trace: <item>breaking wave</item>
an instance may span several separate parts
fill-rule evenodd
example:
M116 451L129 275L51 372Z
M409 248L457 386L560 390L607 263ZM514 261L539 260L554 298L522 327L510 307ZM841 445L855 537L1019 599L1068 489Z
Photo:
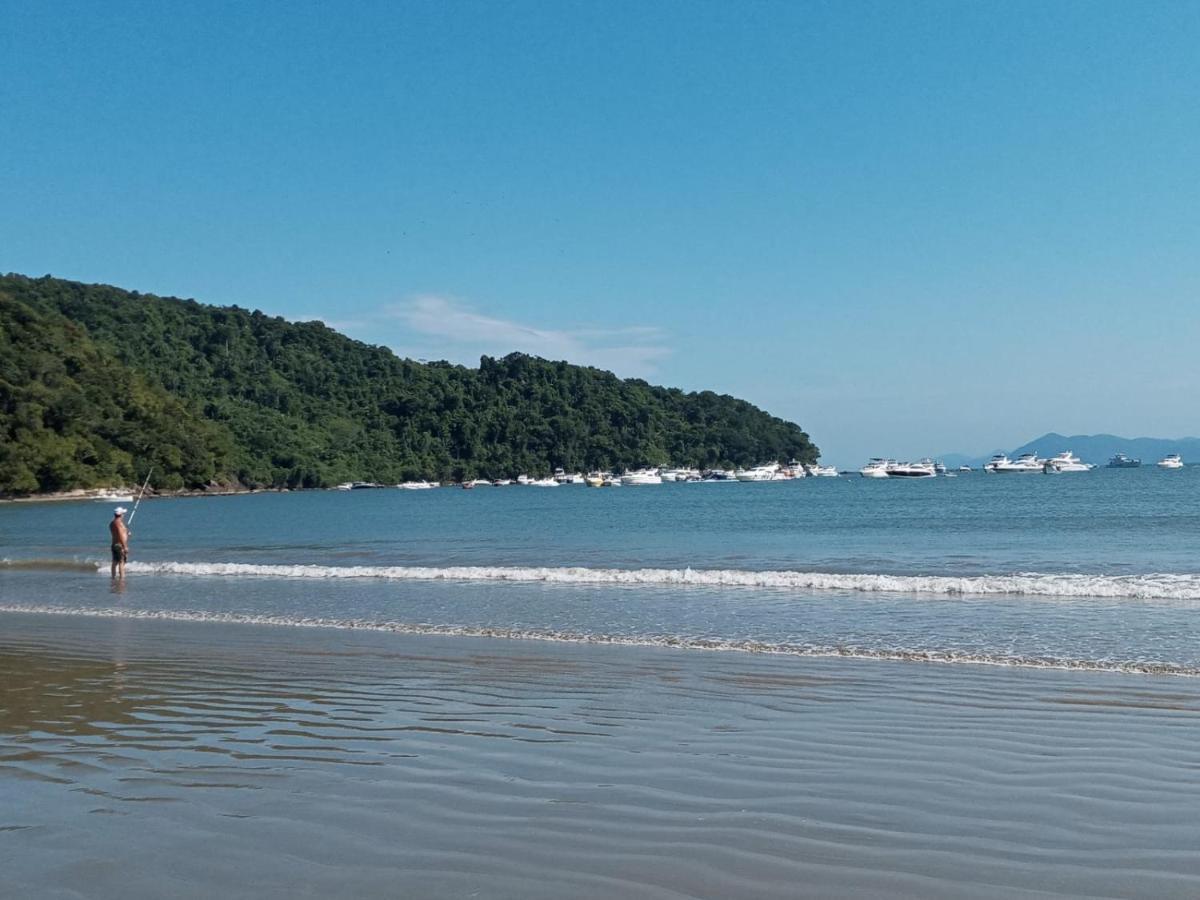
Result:
M207 577L259 577L301 579L373 579L395 581L422 581L503 582L596 585L694 586L941 595L987 595L1187 600L1200 602L1200 574L1095 575L1026 573L970 576L851 574L765 570L699 569L478 566L423 567L419 566L341 566L163 562L131 562L127 568L131 573Z
M38 605L0 604L0 612L96 618L335 629L411 635L493 638L597 645L668 648L682 650L750 653L802 657L983 665L1009 667L1192 677L1200 677L1199 667L1154 660L1095 660L937 649L875 648L850 645L813 645L677 635L618 635L549 630L374 621L370 620L174 610L148 610L113 608L71 608Z

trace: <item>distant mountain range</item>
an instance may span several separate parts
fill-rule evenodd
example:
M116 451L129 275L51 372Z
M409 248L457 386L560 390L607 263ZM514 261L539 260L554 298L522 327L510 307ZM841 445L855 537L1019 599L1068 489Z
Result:
M1103 465L1118 451L1134 458L1140 458L1144 464L1152 464L1171 453L1179 453L1186 463L1200 462L1200 438L1192 437L1173 439L1143 437L1129 438L1108 434L1066 436L1051 432L1014 448L1000 448L993 452L1006 452L1012 459L1026 452L1036 452L1039 456L1048 457L1069 449L1083 461ZM949 468L963 465L980 466L992 455L978 456L950 453L940 457Z

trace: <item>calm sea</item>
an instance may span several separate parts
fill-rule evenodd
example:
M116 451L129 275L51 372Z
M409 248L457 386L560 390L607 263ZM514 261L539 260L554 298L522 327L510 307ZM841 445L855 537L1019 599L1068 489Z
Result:
M811 478L793 482L692 484L593 489L577 486L294 493L146 501L133 522L133 560L127 582L112 590L106 575L108 505L90 502L0 505L0 608L7 611L374 629L385 631L759 651L812 656L851 656L1194 675L1200 672L1196 619L1200 598L1200 467L1165 472L1150 468L1059 475L966 476L915 481Z

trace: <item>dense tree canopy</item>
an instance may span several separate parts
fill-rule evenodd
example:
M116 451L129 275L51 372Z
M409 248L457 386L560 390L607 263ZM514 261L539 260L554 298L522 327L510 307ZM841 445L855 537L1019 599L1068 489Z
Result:
M353 479L392 482L414 478L508 477L564 469L623 468L652 464L687 464L701 467L746 465L779 458L814 462L818 452L801 429L730 396L666 389L594 369L517 354L498 359L483 358L478 369L400 359L388 350L348 339L317 322L296 323L235 307L219 307L56 279L0 276L0 492L15 493L132 482L153 464L157 487L196 487L214 483L315 487Z

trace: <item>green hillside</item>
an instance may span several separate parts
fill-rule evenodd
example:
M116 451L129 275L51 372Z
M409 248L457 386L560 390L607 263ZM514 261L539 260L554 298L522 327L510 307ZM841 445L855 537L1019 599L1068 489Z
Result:
M154 464L156 487L198 487L221 482L258 486L316 487L356 479L392 482L415 478L511 477L517 474L672 463L704 467L752 464L771 459L816 460L818 452L801 429L734 398L709 392L689 393L618 378L608 372L516 354L500 359L482 358L479 369L399 359L389 350L348 339L319 323L295 323L234 307L221 307L56 279L0 276L0 492L15 493L132 482Z

